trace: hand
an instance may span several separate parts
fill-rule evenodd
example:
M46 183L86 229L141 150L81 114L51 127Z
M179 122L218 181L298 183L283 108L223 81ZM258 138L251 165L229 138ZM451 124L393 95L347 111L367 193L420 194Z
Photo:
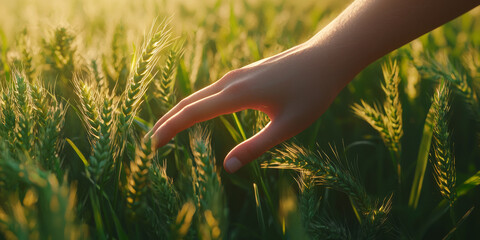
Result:
M254 136L238 145L225 157L224 166L228 172L233 173L246 164L261 156L265 152L276 145L296 135L313 123L328 107L341 89L354 76L342 76L346 71L339 71L333 62L321 54L318 47L314 47L307 42L272 57L264 59L239 69L230 72L219 80L184 99L174 107L157 122L151 132L155 147L163 146L178 133L196 123L211 119L217 116L247 109L253 109L261 111L267 114L271 121L265 128Z
M151 131L154 144L157 148L164 145L179 132L197 123L222 115L250 108L265 112L272 120L264 129L251 138L236 146L227 156L223 166L228 172L232 173L261 155L270 148L302 131L312 123L326 110L340 90L360 71L369 64L389 52L471 9L479 4L480 0L466 0L457 2L446 0L424 0L420 1L404 0L379 1L375 0L356 0L329 24L307 42L274 56L230 72L213 84L184 99L159 120Z

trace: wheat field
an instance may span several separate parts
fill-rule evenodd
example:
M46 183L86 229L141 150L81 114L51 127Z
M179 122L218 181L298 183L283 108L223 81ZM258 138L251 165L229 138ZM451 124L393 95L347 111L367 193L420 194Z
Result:
M264 0L260 1L124 0L0 0L0 239L475 239L479 237L480 130L480 9L476 9L398 49L367 67L342 91L325 114L304 132L276 147L234 174L228 174L222 167L223 159L230 149L261 130L270 121L264 113L247 110L213 119L184 131L159 150L152 150L152 141L142 139L157 120L183 98L212 83L230 71L287 49L309 38L335 17L350 1L331 0L315 1Z

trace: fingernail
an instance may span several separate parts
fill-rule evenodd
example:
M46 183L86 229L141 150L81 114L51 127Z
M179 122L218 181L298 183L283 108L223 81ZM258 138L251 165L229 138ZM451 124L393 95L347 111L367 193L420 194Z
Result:
M233 173L235 172L242 167L242 163L235 157L231 157L233 158L228 159L225 164L225 167L228 172Z

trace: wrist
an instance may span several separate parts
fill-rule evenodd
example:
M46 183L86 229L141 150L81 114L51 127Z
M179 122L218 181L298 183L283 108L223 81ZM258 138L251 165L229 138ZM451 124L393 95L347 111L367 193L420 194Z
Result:
M313 61L317 63L318 69L324 77L324 79L330 78L336 82L336 88L339 90L343 89L358 73L370 63L364 56L357 55L355 51L352 51L351 46L339 44L327 37L319 36L323 32L319 32L315 37L302 44L302 50L312 55Z

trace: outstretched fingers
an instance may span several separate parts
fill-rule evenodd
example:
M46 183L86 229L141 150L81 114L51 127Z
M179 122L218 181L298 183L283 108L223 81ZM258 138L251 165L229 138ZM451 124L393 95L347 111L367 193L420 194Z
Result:
M230 72L225 75L220 79L212 84L192 94L181 101L163 116L158 120L154 126L146 136L150 136L155 133L162 124L180 111L187 106L206 97L211 96L223 90L228 83L230 81L237 78L241 75L241 71L235 70Z
M219 84L215 83L214 84L204 88L198 91L187 97L181 101L169 111L158 120L154 126L146 136L149 136L155 133L156 131L165 121L169 119L180 111L185 107L195 102L208 96L214 95L214 94L218 93L221 88L220 88Z
M217 93L194 102L182 108L162 121L159 125L152 136L152 140L156 148L163 146L178 133L183 130L190 127L196 123L208 120L218 116L242 110L242 101L237 100L236 95L227 94L223 91Z

